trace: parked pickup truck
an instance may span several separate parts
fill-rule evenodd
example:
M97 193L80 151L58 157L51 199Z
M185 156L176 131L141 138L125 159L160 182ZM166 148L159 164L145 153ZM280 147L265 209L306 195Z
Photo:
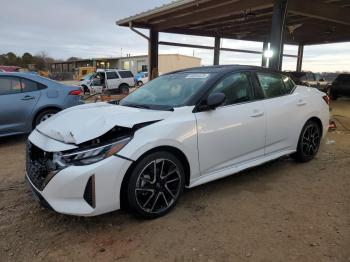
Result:
M89 94L98 93L102 93L102 91L107 91L119 93L128 94L130 87L134 86L134 77L132 72L128 70L106 69L98 69L89 82L82 83L82 89L84 93L91 93Z

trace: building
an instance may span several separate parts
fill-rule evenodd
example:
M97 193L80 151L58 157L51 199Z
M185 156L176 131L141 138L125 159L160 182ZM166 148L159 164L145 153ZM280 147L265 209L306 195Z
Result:
M213 51L213 65L220 65L220 52L224 51L256 54L262 57L262 66L282 70L283 57L293 57L297 60L296 67L297 71L301 71L303 58L304 46L346 42L350 42L350 18L349 13L350 9L349 0L226 0L178 0L162 6L116 21L117 25L127 27L134 32L148 40L149 71L152 78L157 76L159 69L158 53L160 45L195 48L199 48ZM169 33L198 36L212 37L214 45L199 45L171 42L159 41L159 33ZM251 50L231 48L224 48L221 44L223 39L231 39L262 42L263 50ZM284 44L298 45L298 55L284 54ZM139 31L138 28L150 30L148 36ZM323 51L327 52L326 46Z
M115 58L99 58L85 59L73 61L61 62L57 62L50 64L50 69L51 73L74 73L75 68L84 67L93 67L105 69L110 69L115 68L129 70L133 72L134 74L140 71L148 71L148 58L145 54L141 56L131 56ZM162 74L173 71L186 68L192 67L196 67L201 66L201 58L196 57L177 54L159 54L159 73Z

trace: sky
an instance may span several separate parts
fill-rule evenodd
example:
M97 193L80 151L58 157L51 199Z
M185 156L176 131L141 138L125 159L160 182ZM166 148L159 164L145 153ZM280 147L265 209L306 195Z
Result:
M56 59L66 59L72 56L84 58L103 57L114 57L125 56L126 54L139 55L147 54L147 41L129 29L116 26L115 21L170 2L169 0L101 0L97 1L87 0L0 0L0 54L10 52L21 55L25 52L36 54L43 52ZM305 47L304 54L303 70L310 70L316 72L350 71L350 43L342 43ZM174 53L201 57L203 65L211 65L213 60L213 55L211 50L164 46L160 46L160 54ZM260 55L226 52L221 52L220 64L238 64L261 65L261 59ZM211 38L179 35L160 33L160 41L174 41L184 43L207 45L213 45L215 41ZM261 51L262 43L224 39L222 43L223 47L239 48L257 51ZM283 70L295 70L296 64L296 58L284 58ZM292 54L297 54L297 46L285 46L285 53ZM147 29L143 32L148 34Z

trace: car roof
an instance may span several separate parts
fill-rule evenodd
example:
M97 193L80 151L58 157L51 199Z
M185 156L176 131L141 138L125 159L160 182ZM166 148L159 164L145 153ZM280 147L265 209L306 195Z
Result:
M208 66L189 68L180 70L168 73L168 74L179 73L225 73L235 71L240 71L245 70L252 71L257 70L269 72L274 73L282 73L276 70L263 67L246 65L217 65L215 66Z
M40 75L27 72L0 72L0 76L9 76L22 77L35 80L35 79L42 78Z
M68 86L64 84L48 78L40 76L41 75L24 72L0 72L0 78L1 76L14 77L20 77L35 81L46 85L49 86Z

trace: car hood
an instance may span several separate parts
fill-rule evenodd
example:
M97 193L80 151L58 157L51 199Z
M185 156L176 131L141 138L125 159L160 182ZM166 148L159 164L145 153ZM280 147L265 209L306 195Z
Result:
M160 111L134 108L104 103L94 103L92 104L85 104L67 109L58 113L36 127L39 132L53 139L70 144L80 144L98 137L106 133L116 126L131 128L136 124L165 119L164 118L173 112L167 111Z

